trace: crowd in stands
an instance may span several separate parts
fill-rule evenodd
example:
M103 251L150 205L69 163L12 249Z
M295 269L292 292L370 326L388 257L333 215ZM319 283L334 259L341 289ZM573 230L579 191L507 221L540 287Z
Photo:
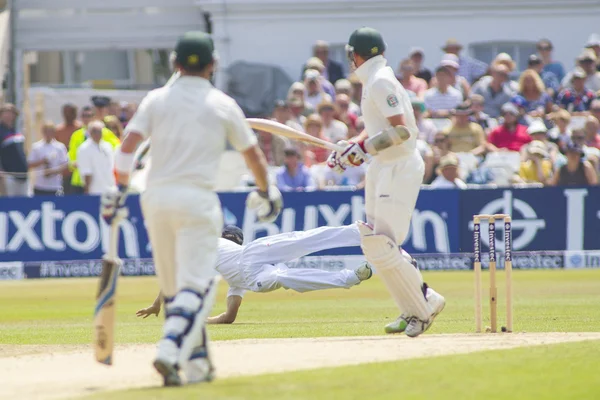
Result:
M417 146L425 163L424 184L434 188L465 188L469 185L597 185L600 170L600 35L593 34L582 48L573 65L564 66L552 58L553 48L550 40L542 39L537 44L537 53L527 57L527 69L518 72L515 62L508 53L499 53L489 65L464 54L462 45L452 38L442 46L437 65L432 71L423 66L425 55L422 49L414 47L396 69L397 78L410 96L419 131ZM287 99L277 101L271 119L333 143L350 140L364 129L360 108L362 84L355 74L344 78L342 65L330 59L327 43L318 40L313 49L313 56L303 65L301 79L290 86ZM323 167L328 151L259 132L260 143L269 161L280 189L287 191L301 191L332 188L342 186L363 187L365 168L349 168L339 177Z
M600 35L591 35L573 65L564 66L552 58L552 42L544 39L537 42L537 53L529 56L527 69L519 72L510 54L499 53L489 65L466 55L459 41L449 39L441 48L437 65L432 71L424 67L425 54L421 48L413 48L396 69L397 78L410 96L419 131L417 147L425 163L424 185L434 188L465 188L470 185L597 185L600 168ZM114 183L113 154L120 141L124 128L135 112L137 104L119 103L107 97L94 96L90 105L79 109L70 103L63 106L63 122L57 126L47 122L42 128L42 139L32 145L26 155L23 136L14 128L19 111L12 103L0 106L0 162L4 179L0 179L0 192L10 196L36 195L99 194ZM286 98L276 101L269 118L329 142L350 141L364 129L360 106L363 85L356 75L345 76L343 66L329 58L329 45L319 40L313 48L313 55L302 67L301 79L291 85ZM367 165L348 169L341 175L326 168L327 150L258 131L256 136L272 170L272 178L283 192L363 187ZM249 184L242 178L241 185Z

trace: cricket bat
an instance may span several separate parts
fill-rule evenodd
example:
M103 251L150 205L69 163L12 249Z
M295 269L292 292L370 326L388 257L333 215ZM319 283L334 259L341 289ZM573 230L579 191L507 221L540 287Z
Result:
M96 300L97 300L94 315L94 347L96 360L100 363L108 365L112 365L113 356L116 294L117 279L120 271L121 261L118 257L119 229L119 225L120 219L115 219L111 225L109 236L109 247L107 253L103 256L101 277Z

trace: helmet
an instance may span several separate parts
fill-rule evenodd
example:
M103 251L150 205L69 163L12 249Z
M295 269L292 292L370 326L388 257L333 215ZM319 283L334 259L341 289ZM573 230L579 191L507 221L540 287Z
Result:
M353 54L357 54L364 58L370 58L374 56L382 54L385 50L386 46L382 36L377 30L367 27L362 27L353 32L350 37L346 48L348 52L352 52Z
M242 229L234 225L229 225L225 226L222 232L222 238L229 240L239 245L242 245L244 238Z
M177 42L174 52L174 61L185 69L199 70L216 60L216 55L213 41L210 35L204 32L198 31L192 31L184 34Z

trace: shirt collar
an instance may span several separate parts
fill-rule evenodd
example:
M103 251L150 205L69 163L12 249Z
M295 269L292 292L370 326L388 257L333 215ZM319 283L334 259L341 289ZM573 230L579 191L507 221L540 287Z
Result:
M187 85L192 85L200 87L211 87L212 85L210 81L204 78L195 76L182 76L177 79L177 82L183 82Z
M372 74L378 70L383 68L387 65L387 61L382 55L378 55L368 60L355 70L355 73L362 83L366 84L369 78Z

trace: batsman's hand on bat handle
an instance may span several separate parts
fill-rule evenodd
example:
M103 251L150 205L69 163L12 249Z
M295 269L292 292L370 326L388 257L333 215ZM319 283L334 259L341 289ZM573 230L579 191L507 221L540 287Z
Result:
M118 185L110 188L101 195L100 204L100 211L102 216L106 223L110 225L114 222L118 223L120 221L128 217L128 209L125 204L127 196L127 186L123 185Z
M327 166L331 169L337 173L342 174L346 170L346 166L341 163L340 157L341 153L337 151L332 151L328 157L326 161ZM349 142L342 140L336 144L342 147L347 147L349 144Z
M280 213L283 207L283 202L281 193L276 186L270 185L266 191L256 190L249 194L246 201L246 206L250 209L256 210L258 220L262 222L272 222L276 220Z

